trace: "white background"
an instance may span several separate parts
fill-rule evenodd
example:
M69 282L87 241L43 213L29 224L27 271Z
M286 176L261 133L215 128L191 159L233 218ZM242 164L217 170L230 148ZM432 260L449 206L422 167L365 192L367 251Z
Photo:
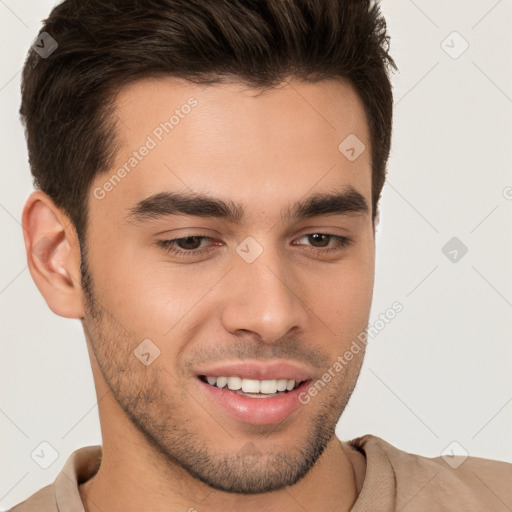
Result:
M377 237L377 275L371 322L398 300L405 309L370 342L362 373L350 404L338 426L338 436L344 440L371 433L406 451L438 457L453 440L458 443L453 451L512 462L511 314L512 310L512 199L511 149L512 139L512 0L386 0L381 4L389 26L392 53L401 71L394 76L395 118L388 182L383 191L382 216ZM32 188L23 131L18 118L20 74L25 54L55 2L39 0L0 0L1 66L0 70L1 156L0 218L1 232L0 287L1 342L0 351L0 508L4 511L54 480L70 453L81 446L101 443L95 392L80 321L60 318L50 311L28 272L20 222L23 204ZM60 455L48 469L41 469L30 456L43 440L51 444ZM442 253L443 246L454 236L466 245L469 251L455 263ZM461 37L470 45L464 53L454 59L464 46Z

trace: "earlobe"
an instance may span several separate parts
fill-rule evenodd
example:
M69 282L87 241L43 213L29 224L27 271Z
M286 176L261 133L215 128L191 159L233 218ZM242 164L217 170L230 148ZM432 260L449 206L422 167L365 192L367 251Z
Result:
M30 195L25 204L22 216L22 223L28 266L33 279L36 285L52 311L58 315L69 318L82 318L84 315L82 303L82 293L80 281L80 251L75 229L73 225L63 211L53 202L49 196L40 190L37 190Z

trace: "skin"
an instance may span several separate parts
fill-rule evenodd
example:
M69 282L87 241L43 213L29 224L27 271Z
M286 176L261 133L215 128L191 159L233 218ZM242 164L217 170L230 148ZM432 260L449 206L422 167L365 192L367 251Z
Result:
M278 359L307 364L317 380L368 324L374 282L375 234L372 218L370 138L362 104L350 84L330 80L311 84L292 79L270 90L258 91L236 82L204 86L172 78L138 81L122 89L117 99L119 146L112 173L97 176L88 194L89 210L85 288L80 275L81 255L76 233L67 216L41 191L32 192L22 213L29 271L51 310L60 316L82 320L97 394L103 449L102 465L96 475L79 487L86 511L253 510L281 511L318 510L346 511L353 505L364 481L365 457L335 436L335 427L353 391L364 357L363 348L317 396L278 425L249 425L228 416L199 390L194 369L206 361ZM164 191L196 192L239 203L246 209L243 222L236 224L217 218L180 215L135 222L126 218L130 208L145 197ZM352 188L368 202L368 212L317 216L296 221L283 221L281 211L310 195ZM102 200L92 194L140 147L154 129L192 96L198 103ZM156 241L190 236L209 236L199 245L210 249L199 256L177 257L165 251ZM337 147L350 134L356 134L367 148L355 161L349 161ZM249 235L263 247L263 253L250 265L234 250ZM133 353L143 339L150 339L161 354L147 367ZM348 237L351 245L341 248L335 239L320 243L305 234L326 233ZM52 249L43 254L36 248L44 238ZM322 252L325 248L340 247L338 251Z

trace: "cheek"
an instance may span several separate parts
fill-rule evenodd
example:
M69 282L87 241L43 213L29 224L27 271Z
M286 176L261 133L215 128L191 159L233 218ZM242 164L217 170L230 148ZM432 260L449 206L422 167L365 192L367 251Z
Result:
M145 339L150 339L156 346L160 352L158 361L173 373L177 368L176 361L179 355L197 334L199 328L212 322L212 304L216 299L216 295L208 290L215 290L215 286L226 272L225 268L218 268L214 270L194 270L190 267L173 265L159 259L136 262L136 258L127 259L115 265L113 269L103 268L101 278L98 274L101 285L98 297L104 306L111 312L117 323L123 326L130 334L133 348Z
M366 260L354 261L335 272L333 272L325 279L323 289L316 292L314 302L318 304L319 315L325 320L327 324L332 326L332 331L346 339L354 337L367 327L373 295L374 274L373 260L371 256Z
M347 279L343 284L328 290L319 298L317 302L322 304L322 316L327 315L326 323L332 326L332 331L338 335L341 334L343 338L354 337L367 326L370 311L371 301L371 288L370 283L364 287L360 287L360 281L355 286Z
M117 257L115 261L110 261L106 258L100 261L100 256L96 256L97 262L93 273L95 297L99 303L98 307L103 307L118 324L134 335L151 338L150 334L168 330L170 325L161 326L163 317L173 317L172 305L168 300L170 294L166 297L162 296L162 285L158 283L157 275L144 272L142 267L130 260Z

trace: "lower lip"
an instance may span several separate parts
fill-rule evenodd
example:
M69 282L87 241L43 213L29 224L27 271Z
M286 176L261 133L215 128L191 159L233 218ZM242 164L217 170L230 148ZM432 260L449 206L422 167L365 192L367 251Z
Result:
M240 395L226 388L218 388L210 385L197 378L197 380L203 392L207 394L209 398L217 404L230 416L239 421L256 425L267 425L278 423L286 419L302 405L298 398L299 395L308 382L304 382L297 388L281 395L269 398L253 398Z

